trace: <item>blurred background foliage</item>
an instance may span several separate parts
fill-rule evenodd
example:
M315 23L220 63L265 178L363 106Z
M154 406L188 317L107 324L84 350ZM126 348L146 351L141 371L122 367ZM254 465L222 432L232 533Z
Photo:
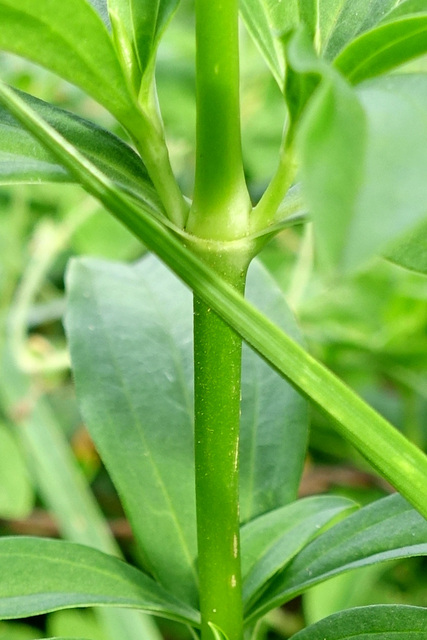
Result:
M101 256L115 260L134 261L143 255L144 248L79 188L56 184L31 186L13 185L0 188L0 315L1 319L0 426L0 534L60 535L65 532L43 485L40 451L23 432L36 422L43 432L45 419L70 446L84 481L90 486L126 556L137 563L131 535L118 499L80 419L74 396L61 320L64 304L64 268L72 255ZM427 278L378 259L353 276L333 281L323 281L316 269L311 227L285 230L260 255L283 289L303 329L308 348L413 441L427 450ZM426 562L421 558L385 566L381 565L350 573L311 590L305 597L268 616L259 629L260 637L286 638L301 627L341 608L379 602L399 602L427 606ZM195 111L194 98L194 35L192 0L184 0L160 48L158 64L158 89L173 165L184 192L191 195L194 170ZM247 179L254 202L259 198L275 168L285 110L279 91L246 33L242 28L242 111L244 155ZM365 503L392 491L350 446L336 435L322 415L313 411L311 437L301 495L328 492L342 493ZM0 55L1 78L23 90L93 120L123 136L122 131L107 112L75 88L51 74L14 56ZM74 635L100 640L108 639L91 611L65 611L31 620L26 624L0 622L0 640L25 640L40 637L41 629L49 636ZM162 623L163 634L169 638L188 638L187 631L177 625Z

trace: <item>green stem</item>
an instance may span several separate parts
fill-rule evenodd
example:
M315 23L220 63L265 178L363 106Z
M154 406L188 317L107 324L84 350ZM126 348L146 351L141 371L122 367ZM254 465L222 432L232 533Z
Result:
M238 20L238 0L196 0L196 45L197 141L195 190L193 206L187 226L188 231L201 237L222 240L232 240L247 234L250 204L243 171L240 126Z
M200 585L200 603L202 619L202 640L213 640L210 622L220 628L230 640L241 640L243 632L243 623L239 523L239 488L238 453L239 439L241 372L241 338L204 302L195 296L194 301L195 424L195 449L198 561ZM239 291L243 293L246 269L236 265L223 269L221 264L222 276Z

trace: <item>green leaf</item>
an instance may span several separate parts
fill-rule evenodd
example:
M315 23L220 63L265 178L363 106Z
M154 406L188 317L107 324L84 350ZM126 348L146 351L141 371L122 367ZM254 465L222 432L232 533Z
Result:
M194 602L197 598L195 500L194 492L192 377L191 320L191 297L186 289L178 290L173 277L153 258L149 257L135 267L87 259L74 262L68 273L69 302L66 323L79 402L86 424L118 490L150 572L163 584L188 601Z
M384 257L398 265L411 270L427 275L427 222L425 220L413 230L406 234L396 242L385 252Z
M194 492L191 313L191 294L151 255L134 268L98 261L86 260L74 262L69 271L69 306L67 324L77 390L86 422L118 489L149 567L157 577L187 599L195 600L197 579L194 570L196 556ZM306 446L308 422L306 402L255 354L246 347L242 397L241 449L242 453L241 493L242 497L242 519L246 520L295 499L301 475ZM261 266L253 263L248 280L248 294L269 316L274 317L295 336L299 334L281 291ZM287 461L286 448L295 444L293 460ZM136 483L141 489L136 493L132 490Z
M400 491L427 518L427 499L425 495L427 480L427 457L333 374L311 356L225 282L200 259L185 247L169 228L137 206L113 185L109 179L32 110L11 90L0 83L0 99L23 124L55 154L58 158L94 196L168 265L191 288L232 327L269 363L328 416L337 432L354 445L371 464Z
M300 481L305 455L308 431L308 405L303 398L251 350L245 345L243 349L242 384L242 415L240 441L240 513L242 522L247 522L257 516L295 500ZM282 292L271 276L258 261L254 261L249 270L246 291L247 297L270 318L297 341L301 342L300 333ZM291 457L287 456L290 449L293 453Z
M250 522L242 528L241 535L242 558L243 597L246 608L250 609L253 602L271 579L277 572L283 569L308 542L322 533L324 528L358 506L346 498L336 497L318 496L310 498L303 499L266 514Z
M347 270L356 268L376 254L384 252L388 245L413 229L426 217L427 186L424 169L427 161L427 76L413 74L383 77L361 85L357 92L357 97L364 113L364 130L351 115L342 111L338 115L332 88L321 90L314 98L301 127L299 140L302 163L301 172L304 192L314 219L321 257L327 265L340 267ZM334 127L337 120L342 126Z
M372 503L346 518L318 537L301 551L289 566L284 569L272 582L248 616L249 620L257 619L273 608L299 595L311 586L349 570L389 560L427 554L427 522L397 494Z
M408 16L412 14L423 13L427 12L427 0L406 0L400 2L394 9L387 13L381 22L383 23L391 21L404 16Z
M396 3L396 0L292 0L284 2L269 0L243 0L241 10L248 29L264 57L280 87L282 87L285 74L285 58L283 45L280 39L284 33L304 23L308 28L312 40L315 44L316 50L328 60L332 60L342 48L358 34L375 26Z
M34 501L34 495L28 474L25 461L16 441L12 434L6 426L0 423L0 449L2 457L2 462L0 466L0 518L24 518L28 516L32 510Z
M228 640L228 637L218 626L211 622L207 622L210 628L215 639L216 640Z
M335 67L353 84L357 84L365 80L388 72L416 57L427 53L427 13L425 14L413 15L389 22L361 35L344 49L335 60Z
M124 71L128 74L133 85L138 95L140 82L146 73L151 76L153 71L155 55L162 35L180 0L108 0L108 9L118 52L121 59Z
M199 622L198 612L182 603L146 575L122 561L91 548L68 542L38 538L17 537L0 538L0 619L8 619L26 617L66 608L94 606L116 606L140 609L153 614L197 626Z
M63 136L106 174L114 182L136 197L156 213L160 213L162 209L159 200L145 168L138 155L118 137L89 121L26 94L19 92L21 98ZM75 181L74 177L59 164L54 156L28 132L4 107L0 107L0 184L21 183L64 182Z
M367 640L372 637L376 640L423 640L427 640L427 608L399 605L375 605L377 606L359 607L334 614L303 630L292 636L292 640L317 640L321 638L328 638L328 640Z
M54 0L41 0L35 4L32 0L0 0L0 49L19 55L43 66L80 87L119 118L130 109L131 99L109 34L99 14L86 0L69 0L59 3Z

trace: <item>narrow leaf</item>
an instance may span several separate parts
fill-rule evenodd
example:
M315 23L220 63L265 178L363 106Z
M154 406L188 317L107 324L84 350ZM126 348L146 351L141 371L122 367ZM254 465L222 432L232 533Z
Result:
M344 49L335 60L335 67L353 84L357 84L365 80L388 72L416 57L427 53L427 14L413 15L389 22L361 35Z
M311 586L349 570L385 561L427 554L427 522L398 494L372 503L346 518L318 537L301 551L289 566L284 569L272 582L257 604L253 608L249 616L250 621L259 618L269 610L291 599Z
M427 499L425 495L427 480L427 457L335 376L319 363L219 277L201 260L184 246L174 234L158 220L134 204L112 184L110 180L32 110L11 90L0 84L0 99L22 123L56 155L61 163L126 226L166 263L170 268L232 327L274 368L328 415L338 432L349 441L427 518Z
M128 73L137 93L143 77L147 72L150 76L153 70L155 55L162 35L166 26L178 5L179 0L108 0L108 7L119 56L121 57L124 71Z
M49 69L65 79L77 85L102 104L120 119L120 115L129 111L129 97L127 87L108 32L99 14L86 0L68 0L64 3L53 0L41 0L35 4L32 0L0 0L0 49L20 55Z
M161 207L157 195L140 158L128 145L115 135L89 121L19 91L20 97L43 118L110 178L114 182L139 199L152 210L157 213L161 213ZM0 107L0 184L21 183L62 182L72 182L76 179L58 163L55 157L26 130L4 107Z
M122 561L91 548L68 542L38 538L14 537L0 538L0 619L21 618L66 608L94 606L116 606L134 608L198 627L199 617L197 611L182 603L146 575Z
M250 522L242 528L241 535L242 557L243 595L244 602L247 608L274 575L284 568L305 545L320 534L326 525L330 526L337 518L342 517L358 507L355 503L346 498L319 496L301 500L266 514Z
M392 638L396 640L427 640L427 608L402 605L377 605L375 606L359 607L334 614L303 630L292 636L292 640L317 640L321 638L328 638L328 640L369 640L388 640Z

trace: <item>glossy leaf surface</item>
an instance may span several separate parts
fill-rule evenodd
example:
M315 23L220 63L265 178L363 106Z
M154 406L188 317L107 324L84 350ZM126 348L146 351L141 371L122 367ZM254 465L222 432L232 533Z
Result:
M289 566L276 577L250 613L250 619L256 619L269 610L305 591L309 587L348 570L357 568L389 560L427 554L427 522L398 494L372 503L346 518L318 537L301 551Z
M169 266L207 304L241 335L246 342L299 391L305 395L329 417L338 433L354 445L371 464L386 478L427 518L427 503L425 493L427 478L427 456L401 434L386 420L354 393L333 374L311 356L226 283L201 260L184 246L181 242L162 222L138 207L114 186L109 179L32 110L11 90L0 84L0 99L23 124L55 154L58 158L95 197Z
M89 121L26 94L20 93L22 99L98 167L113 181L139 199L153 211L161 213L161 206L145 168L138 155L118 137ZM16 120L9 113L4 107L0 107L0 183L7 184L15 183L74 182L74 177L70 175L44 147Z
M413 15L381 25L375 29L363 34L347 46L335 60L335 67L353 84L357 84L367 79L386 73L416 57L427 53L427 13L423 14Z
M1 0L0 5L0 49L19 55L39 64L56 73L63 78L80 87L117 116L127 112L129 108L129 97L125 81L109 34L101 17L86 0L69 0L59 3L54 0L41 0L35 4L32 0Z
M70 303L67 323L77 388L86 422L119 491L150 569L166 584L176 583L176 590L183 589L183 597L195 600L197 578L194 567L196 554L193 452L192 351L191 294L151 255L134 268L104 262L83 260L73 264L69 278ZM250 350L246 347L242 405L241 449L243 458L241 483L242 503L242 519L246 520L294 499L299 483L305 452L308 420L306 402ZM260 265L253 264L248 281L248 295L295 335L299 333L278 287ZM287 462L286 449L294 444L294 455L291 463Z
M241 531L242 561L243 593L244 602L247 607L276 573L284 568L301 549L311 540L319 535L324 527L331 524L336 519L357 508L355 503L345 498L319 496L300 500L284 507L270 512L248 523Z
M367 640L371 638L375 640L423 640L427 639L427 608L398 605L375 605L377 606L360 607L340 612L324 619L292 636L293 640L317 640L321 638L328 638L328 640Z
M16 537L12 538L4 537L0 541L0 619L20 618L66 608L94 606L115 606L135 608L164 617L188 623L197 626L199 621L198 612L182 603L140 571L115 558L88 547L67 542L37 538Z
M383 252L387 245L417 226L426 216L427 185L424 170L427 160L427 127L426 122L427 76L412 74L379 78L360 86L357 92L359 107L363 109L364 122L357 134L356 120L348 113L341 112L341 128L336 128L337 106L332 89L326 88L316 95L301 129L300 146L302 161L302 180L309 207L314 218L321 257L330 266L340 266L345 269L353 269L376 254ZM343 147L343 130L347 146Z

